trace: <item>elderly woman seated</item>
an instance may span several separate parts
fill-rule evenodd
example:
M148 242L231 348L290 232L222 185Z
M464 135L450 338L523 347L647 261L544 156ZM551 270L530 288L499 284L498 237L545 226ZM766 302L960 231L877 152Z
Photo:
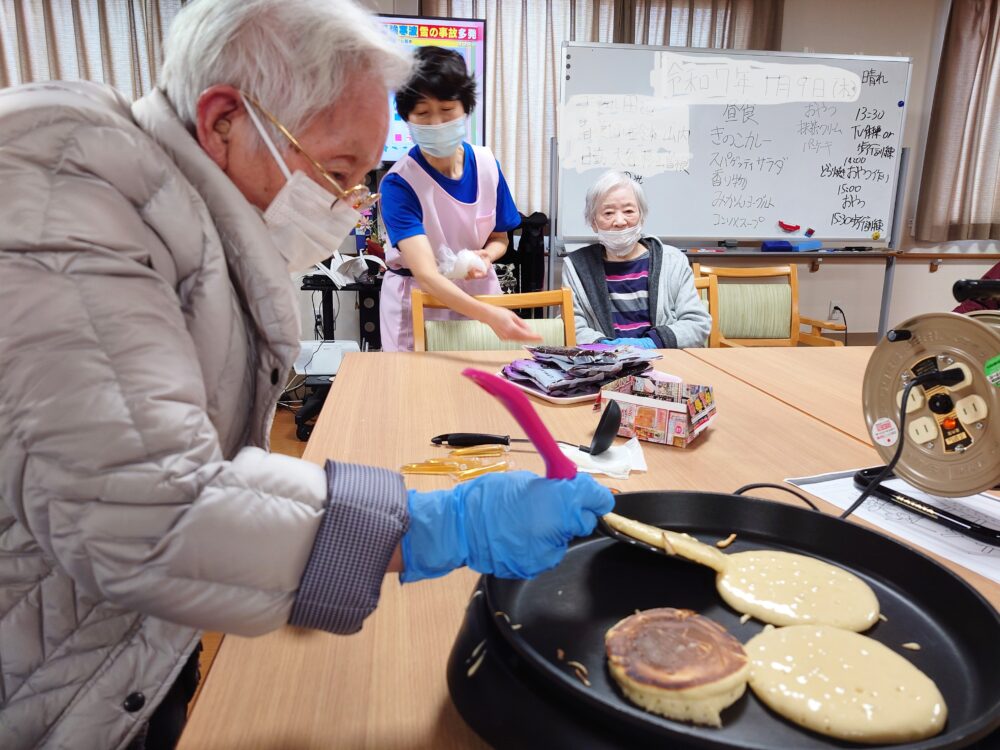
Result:
M629 344L643 348L683 348L704 346L711 327L711 318L694 287L693 275L686 258L678 249L663 244L655 237L644 236L641 231L649 209L641 186L624 174L610 170L598 178L586 195L585 216L601 241L572 252L564 261L563 284L573 292L577 343Z

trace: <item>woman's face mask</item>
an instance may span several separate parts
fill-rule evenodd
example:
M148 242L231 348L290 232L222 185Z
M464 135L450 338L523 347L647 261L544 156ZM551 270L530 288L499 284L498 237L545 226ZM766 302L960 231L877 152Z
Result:
M372 197L360 195L364 190L353 189L337 198L301 171L291 172L256 113L253 106L243 94L244 104L256 129L287 180L265 211L263 217L276 248L283 258L290 273L301 273L333 255L362 217L354 204L373 202ZM336 184L315 161L310 158L275 119L261 108L264 112L335 187Z
M467 131L467 115L453 120L435 125L421 125L410 122L407 123L414 142L419 146L422 151L435 157L446 157L454 154L465 138Z
M637 224L634 226L619 230L598 230L597 234L600 242L607 250L610 255L621 258L629 255L642 236L642 224Z
M607 250L609 255L620 258L629 255L642 235L642 216L633 188L628 185L620 185L607 192L600 201L597 214L594 219L593 227L597 232L600 242Z

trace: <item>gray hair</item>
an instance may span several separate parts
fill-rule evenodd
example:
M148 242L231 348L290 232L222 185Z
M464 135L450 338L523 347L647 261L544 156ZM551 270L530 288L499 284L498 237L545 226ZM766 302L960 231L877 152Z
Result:
M608 193L620 187L630 187L633 192L640 216L640 222L644 223L648 210L648 205L641 185L623 172L609 170L600 175L587 191L585 202L584 215L588 223L592 228L596 228L596 220L602 201Z
M405 46L395 43L369 12L352 0L196 0L186 5L175 17L164 46L164 61L159 82L183 122L191 128L196 120L197 101L202 92L216 84L229 84L251 94L293 132L302 128L318 112L330 106L342 92L350 75L362 72L393 90L403 83L410 73L411 55Z

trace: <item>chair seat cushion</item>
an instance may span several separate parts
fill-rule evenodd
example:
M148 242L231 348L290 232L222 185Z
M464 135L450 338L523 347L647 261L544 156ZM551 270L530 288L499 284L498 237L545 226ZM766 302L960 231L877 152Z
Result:
M791 287L787 284L742 284L727 283L718 285L719 304L718 319L722 336L728 339L760 338L769 339L789 338L791 334Z
M448 320L446 321L425 321L426 343L426 351L464 351L515 350L524 347L524 342L500 340L489 326L474 320ZM525 319L529 326L542 336L543 342L533 342L548 345L561 346L565 344L564 324L561 318L552 319Z

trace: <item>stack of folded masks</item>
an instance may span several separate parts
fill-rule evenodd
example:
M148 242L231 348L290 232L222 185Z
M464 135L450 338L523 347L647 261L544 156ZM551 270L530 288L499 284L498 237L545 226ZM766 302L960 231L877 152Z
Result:
M526 348L533 359L519 359L504 367L503 374L507 379L541 391L551 396L567 397L596 394L604 384L621 377L643 372L649 368L649 363L662 357L653 351L627 346L612 346L601 344L593 344L576 347L539 346Z

